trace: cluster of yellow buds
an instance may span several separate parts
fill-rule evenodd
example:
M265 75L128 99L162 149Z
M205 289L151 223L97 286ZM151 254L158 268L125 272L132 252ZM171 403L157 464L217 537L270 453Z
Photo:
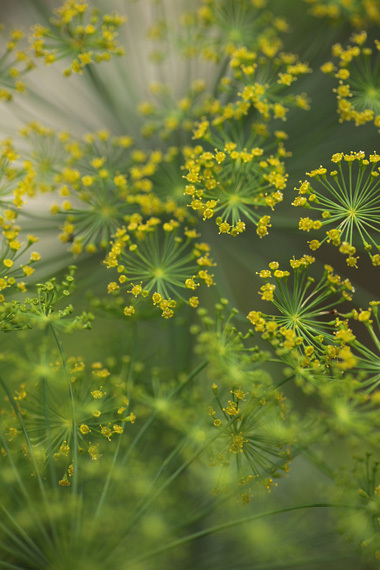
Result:
M84 0L67 0L61 7L56 10L56 17L51 20L51 27L45 27L41 25L37 25L32 28L32 34L30 38L31 48L36 58L43 58L46 65L50 65L64 57L71 55L72 59L70 66L64 70L64 75L68 76L72 73L82 74L85 67L91 64L110 60L113 55L119 56L124 54L124 50L120 47L117 38L118 34L117 29L126 21L125 17L115 14L105 14L100 17L97 10L93 9L88 12L89 6ZM85 21L88 14L87 23Z
M12 101L14 93L22 93L26 91L26 86L23 80L24 75L29 71L34 68L34 64L32 60L25 50L19 49L19 43L24 38L24 34L21 30L15 29L10 32L8 41L5 46L5 52L0 54L0 101ZM0 35L4 27L0 24Z
M365 2L355 2L348 0L303 0L312 6L310 8L310 13L317 18L325 18L330 19L336 22L341 21L346 17L356 29L363 29L369 26L371 23L380 24L380 7L377 0L365 0Z
M21 228L12 222L8 222L0 217L0 226L2 233L4 243L0 255L0 292L9 288L15 288L22 292L26 292L26 286L23 278L31 276L35 270L32 266L42 258L38 252L31 252L27 263L20 263L20 259L24 258L26 253L35 242L39 241L36 236L29 234L26 241L20 241L19 237ZM0 303L5 300L5 295L0 293Z
M324 166L306 173L312 180L300 181L300 186L294 189L299 193L291 205L298 207L302 207L317 214L320 219L313 219L309 217L301 217L299 221L299 229L305 231L318 230L326 226L336 226L325 231L325 236L322 240L314 239L308 242L311 250L316 251L324 242L330 243L339 248L340 253L345 254L348 267L358 268L357 246L353 244L354 234L353 229L357 228L365 250L369 255L374 266L380 265L380 253L372 253L374 248L379 251L380 247L374 236L374 232L380 232L380 226L376 211L380 204L378 188L380 183L380 169L378 165L380 157L375 150L367 157L364 151L353 151L349 153L338 152L333 154L331 159L335 168L329 172ZM353 193L349 188L357 176ZM350 170L347 177L344 172L345 165Z
M230 102L216 109L214 104L215 118L212 124L219 125L231 119L239 120L253 109L266 124L271 118L285 120L290 106L309 110L309 101L305 93L296 95L283 93L280 101L278 95L301 76L311 72L309 65L301 62L296 54L279 52L280 43L272 43L271 49L267 49L268 45L265 41L258 50L250 50L243 46L236 49L231 53L230 65L233 75L233 80L228 78L222 84L223 91L236 91L238 97L235 103ZM267 81L268 77L274 78L275 86Z
M267 229L270 225L270 216L260 217L256 211L258 206L269 206L272 210L283 198L282 190L286 187L287 176L284 172L284 165L277 155L265 157L263 148L256 146L239 148L235 142L229 141L213 151L205 151L201 144L194 147L193 152L187 154L186 167L188 172L185 177L189 184L185 187L185 195L191 198L190 207L194 210L200 212L204 220L211 219L217 212L216 223L220 233L225 233L236 237L246 229L246 225L242 218L246 218L257 226L257 232L260 237L268 234Z
M334 90L337 96L338 112L341 122L354 120L356 127L371 122L380 127L379 89L373 82L372 75L368 70L372 65L373 49L366 46L367 31L352 34L351 39L352 44L344 48L339 42L332 47L332 54L337 62L336 66L332 60L321 66L322 71L338 79L338 86ZM380 42L375 40L376 49L380 50ZM379 55L376 55L377 62L373 64L375 70L378 64Z
M195 230L184 228L183 237L177 234L181 228L178 220L171 220L162 224L158 218L153 217L143 222L141 215L135 214L126 219L128 226L118 229L111 244L111 248L104 262L108 268L116 268L119 274L118 283L113 281L108 284L108 292L117 296L127 286L126 292L134 297L133 304L124 308L124 314L129 317L135 314L137 302L150 296L154 306L160 309L164 318L172 318L178 300L185 302L195 309L200 302L197 296L192 296L187 300L181 293L182 289L194 291L203 283L208 287L214 284L213 276L208 270L216 264L210 256L210 245L196 240L200 236Z

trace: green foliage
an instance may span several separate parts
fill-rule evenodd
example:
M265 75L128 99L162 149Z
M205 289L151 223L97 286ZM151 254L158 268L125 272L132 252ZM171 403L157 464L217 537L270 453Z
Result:
M0 377L0 568L24 570L128 570L218 568L237 570L315 568L363 570L380 567L379 407L380 403L379 238L379 93L378 64L380 10L377 0L198 0L194 3L170 0L102 1L68 0L52 12L48 0L31 0L22 15L6 0L0 47L0 98L3 139L0 144ZM307 209L307 218L296 215L294 207Z

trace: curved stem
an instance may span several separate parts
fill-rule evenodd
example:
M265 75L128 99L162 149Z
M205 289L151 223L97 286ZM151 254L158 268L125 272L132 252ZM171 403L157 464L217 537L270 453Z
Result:
M350 505L344 505L329 503L312 503L314 504L299 505L287 507L270 511L264 513L256 514L244 517L218 525L213 526L203 530L193 533L182 538L178 539L151 552L135 559L129 564L125 568L149 559L157 555L168 551L185 544L230 528L235 527L250 521L257 520L283 513L306 509L319 508L358 508Z

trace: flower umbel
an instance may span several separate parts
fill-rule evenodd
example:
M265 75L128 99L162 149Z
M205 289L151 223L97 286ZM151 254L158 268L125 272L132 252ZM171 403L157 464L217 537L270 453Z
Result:
M259 293L263 300L271 302L279 311L281 315L268 315L258 311L251 311L247 317L254 326L256 330L263 333L263 337L267 339L275 339L287 350L298 346L307 357L314 359L316 356L315 351L320 358L327 350L326 344L335 343L334 335L336 308L339 304L352 298L353 287L348 279L341 279L340 275L334 274L332 266L325 265L323 274L318 281L309 274L311 265L315 262L315 258L306 254L303 258L290 260L290 264L293 271L293 279L290 272L279 269L279 262L270 262L269 269L263 270L258 274L267 282L261 288Z
M47 66L57 61L71 56L71 65L64 71L64 75L68 76L72 73L82 74L84 69L91 64L110 60L113 55L123 55L124 51L119 45L117 39L117 29L126 21L125 17L114 14L105 14L101 17L97 10L93 8L88 15L89 6L82 0L68 0L56 10L56 17L52 19L50 28L39 25L34 26L30 40L32 50L37 58L42 57Z
M313 220L308 217L300 219L299 228L304 231L317 230L323 227L331 226L322 241L313 240L308 244L312 250L317 250L324 241L339 247L339 251L347 256L346 262L348 266L357 267L356 249L360 243L368 253L374 266L380 265L379 243L374 236L380 232L379 216L380 212L380 195L379 191L380 183L380 170L378 164L380 157L376 151L367 158L363 151L355 152L349 154L335 153L331 159L337 168L327 173L327 169L322 166L306 174L317 182L305 180L297 190L299 195L292 204L297 207L304 207L319 214L319 219Z
M159 218L150 218L143 224L141 216L135 215L130 218L128 227L118 230L111 245L111 250L105 261L108 267L116 267L119 274L118 283L114 282L109 284L108 289L109 293L118 293L120 289L124 289L136 302L149 296L153 304L162 310L162 314L166 319L174 315L173 310L178 300L184 301L194 307L198 306L198 297L192 296L187 300L182 293L187 290L194 293L202 282L208 286L214 285L213 276L208 270L215 264L209 254L210 249L208 245L197 240L199 236L196 231L185 228L179 236L180 226L179 222L172 220L161 225ZM126 307L125 314L130 315L134 313L134 308Z

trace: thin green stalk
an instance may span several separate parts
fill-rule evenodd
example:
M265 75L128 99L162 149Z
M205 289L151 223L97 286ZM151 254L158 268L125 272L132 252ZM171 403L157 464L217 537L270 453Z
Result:
M133 451L157 416L156 410L147 420L129 447L128 450L120 464L121 465L125 466ZM193 379L207 366L208 362L204 361L188 375L186 381L178 385L172 393L172 397L175 395L186 385ZM98 518L104 503L110 482L110 478L109 476L103 489L101 497L95 514L95 518ZM113 461L110 472L112 471L116 462L121 442L120 438L118 445L118 447L114 455ZM168 460L168 458L164 461L163 465L156 476L154 482L158 479ZM145 511L146 503L140 507ZM174 452L169 457L173 456ZM147 504L150 504L150 499ZM176 448L175 452L177 452Z
M72 479L73 483L72 488L73 494L77 495L78 485L78 467L77 463L78 459L78 441L77 424L75 406L74 395L66 360L62 344L56 331L54 326L50 325L54 337L59 351L61 356L63 366L68 383L70 399L71 403L72 419L73 441L73 472Z
M221 436L218 432L208 443L202 446L168 478L158 489L147 498L146 502L142 504L139 510L137 511L129 522L129 525L121 539L116 540L113 545L109 544L107 546L108 551L112 553L123 544L126 535L129 531L137 522L146 511L149 506L178 476L208 447L211 442ZM183 387L206 367L209 361L204 361L191 373L189 375L186 382L178 385L176 389L172 392L172 396L179 392ZM141 439L142 435L153 421L157 414L156 411L147 421L138 435L139 439ZM132 445L136 446L136 437ZM129 449L128 458L130 455L130 451ZM232 419L231 423L236 420Z
M16 416L19 422L26 441L27 446L31 459L35 474L49 521L53 535L57 543L57 530L54 522L51 516L48 499L42 478L39 472L39 468L36 461L32 444L21 413L12 395L4 381L0 378L0 383L10 402L14 410ZM18 470L14 465L14 469Z
M62 361L68 385L71 405L72 419L73 443L73 454L72 495L78 499L78 461L79 457L78 448L78 432L75 405L74 394L72 385L62 344L54 326L50 323L50 327L53 333ZM80 507L81 503L76 500L74 509L73 507L71 515L74 522L70 537L73 541L79 533L81 512Z
M175 540L168 544L163 546L133 560L131 563L124 567L126 569L133 566L135 564L140 563L177 547L224 530L238 526L254 520L257 520L280 514L299 510L317 508L357 508L356 506L335 504L331 503L314 503L311 504L291 506L278 509L264 513L256 514L244 517L205 529L191 534L179 539Z
M2 504L1 508L6 516L15 528L19 534L25 542L24 543L14 535L10 529L5 525L0 522L0 526L5 534L7 534L22 548L29 552L29 556L36 559L42 568L42 564L46 564L47 560L42 553L38 547L25 531ZM26 547L29 545L29 548Z
M119 454L124 435L124 430L120 437L119 437L117 446L113 457L111 466L108 472L107 478L104 484L102 492L94 515L94 521L98 518L103 507L104 503L111 481L111 479ZM128 375L128 392L127 396L129 400L131 386L133 381L133 376L132 372L133 368L133 363L134 359L132 359L129 366ZM134 354L137 342L137 325L135 322L133 329L132 339L133 343L131 353Z
M188 460L187 460L171 474L165 482L153 493L148 497L146 501L141 507L135 514L132 518L129 524L130 527L134 526L136 523L146 511L150 505L165 489L171 485L174 480L191 465L194 460L198 458L213 441L220 437L220 432L218 432L206 443L196 450L191 456ZM236 421L234 417L230 420L230 424Z
M48 460L51 482L52 488L56 490L57 488L57 477L55 468L54 461L50 452L52 448L51 432L50 417L49 402L48 395L48 384L45 376L42 380L43 404L45 419L45 429L47 440L47 444L49 452L48 455ZM43 344L43 349L44 365L46 360L46 344ZM45 328L45 338L48 331Z

